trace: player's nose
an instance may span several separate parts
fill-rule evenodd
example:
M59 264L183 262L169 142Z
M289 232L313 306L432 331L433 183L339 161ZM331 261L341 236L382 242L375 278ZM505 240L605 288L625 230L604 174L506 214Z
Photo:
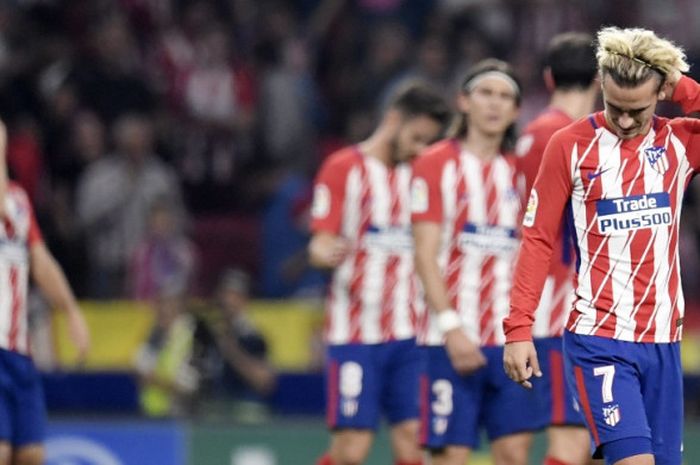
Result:
M634 124L634 119L625 114L619 117L618 118L617 123L619 127L623 129L627 129L631 128Z

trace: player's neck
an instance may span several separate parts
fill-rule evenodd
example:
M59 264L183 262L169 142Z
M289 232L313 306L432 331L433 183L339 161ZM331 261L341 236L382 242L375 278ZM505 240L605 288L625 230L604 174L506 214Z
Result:
M378 132L376 132L367 139L359 143L358 146L360 150L363 154L377 159L388 166L392 166L392 148L388 139Z
M464 149L480 158L481 160L488 161L498 156L501 151L501 145L503 140L502 136L493 136L472 129L462 141L462 145Z
M595 100L597 95L595 91L587 90L571 90L567 91L555 91L551 96L549 107L560 111L567 115L573 120L577 120L591 113L595 104Z

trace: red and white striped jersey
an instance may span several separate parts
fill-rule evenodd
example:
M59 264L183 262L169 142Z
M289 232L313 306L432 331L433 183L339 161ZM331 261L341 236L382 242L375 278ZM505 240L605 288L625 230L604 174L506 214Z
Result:
M505 340L501 322L508 312L513 262L518 248L518 232L522 198L516 187L516 175L513 157L499 156L489 161L483 161L476 156L460 148L458 140L451 139L437 143L415 162L412 189L412 223L427 221L440 224L442 233L441 246L438 260L447 288L451 304L461 316L465 331L472 340L483 345L502 345ZM420 326L419 341L424 344L438 345L444 342L437 328L433 312L427 312Z
M349 239L352 244L352 251L334 271L326 304L326 339L329 344L363 343L370 344L412 338L415 334L416 312L420 305L414 268L413 243L410 227L410 192L411 168L408 163L390 167L374 157L363 154L357 146L342 149L330 156L322 166L315 182L311 228L313 233L328 232Z
M678 247L678 228L684 191L690 179L700 167L700 120L685 118L669 119L654 117L649 133L627 140L620 139L607 127L603 112L581 120L556 133L548 145L524 218L523 242L516 268L510 315L504 324L509 342L530 339L533 316L547 272L546 266L560 221L566 209L572 217L575 229L578 258L575 303L566 327L572 332L629 341L664 343L681 340L684 301L680 283ZM673 97L687 112L700 110L700 85L685 76L678 84Z
M30 259L30 250L31 246L42 240L29 199L25 191L17 184L10 182L7 189L5 201L6 217L0 221L0 348L25 354L30 353L29 342L27 308L27 300Z
M569 313L571 309L574 292L573 284L575 271L573 256L574 252L568 232L568 222L562 221L560 230L556 236L556 241L553 246L552 255L549 271L544 285L542 295L535 313L535 319L533 327L533 337L540 338L561 336ZM554 108L548 108L525 128L516 146L517 170L525 176L526 192L529 193L536 178L545 148L549 140L556 131L574 122L567 114Z

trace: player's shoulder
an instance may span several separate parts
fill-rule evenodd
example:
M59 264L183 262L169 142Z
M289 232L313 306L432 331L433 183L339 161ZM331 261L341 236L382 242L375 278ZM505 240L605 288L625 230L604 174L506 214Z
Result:
M348 146L334 152L325 159L322 165L322 170L347 170L357 164L361 163L361 156L356 146Z
M580 142L584 140L589 140L595 137L596 131L601 126L600 119L603 118L602 112L598 112L581 118L555 131L552 135L551 140L555 140L559 143L573 143Z
M414 168L429 167L435 168L437 166L443 164L448 160L459 155L459 144L457 140L452 138L448 138L437 142L426 148L423 152L414 162Z
M7 193L13 197L20 200L24 202L28 202L29 198L27 193L25 189L18 183L14 181L9 181L7 187Z
M541 136L549 136L560 129L566 127L574 122L571 117L561 111L552 110L550 109L541 114L527 125L523 132Z

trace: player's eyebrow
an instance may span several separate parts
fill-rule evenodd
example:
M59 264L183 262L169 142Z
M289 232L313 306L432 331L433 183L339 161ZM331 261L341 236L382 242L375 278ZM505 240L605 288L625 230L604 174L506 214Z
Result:
M649 108L650 105L645 106L645 107L633 109L623 109L613 104L607 100L605 102L607 106L608 106L612 109L617 112L624 113L638 113L643 111Z

